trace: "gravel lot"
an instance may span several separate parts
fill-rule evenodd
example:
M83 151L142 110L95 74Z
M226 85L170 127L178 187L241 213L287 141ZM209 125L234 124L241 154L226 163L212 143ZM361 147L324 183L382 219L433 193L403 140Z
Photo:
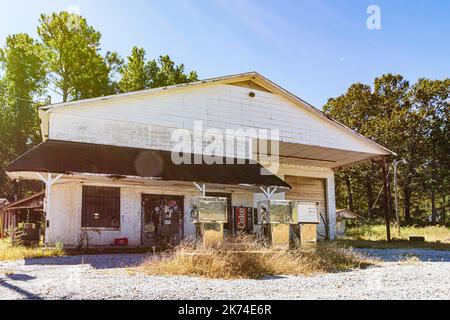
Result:
M450 252L426 250L359 250L383 260L380 266L367 269L343 273L325 274L308 277L273 277L262 280L210 280L186 277L156 277L130 274L124 267L136 265L148 256L142 255L103 255L24 260L9 262L0 262L0 299L253 299L431 299L450 299ZM407 263L398 261L410 256L415 256L422 261Z

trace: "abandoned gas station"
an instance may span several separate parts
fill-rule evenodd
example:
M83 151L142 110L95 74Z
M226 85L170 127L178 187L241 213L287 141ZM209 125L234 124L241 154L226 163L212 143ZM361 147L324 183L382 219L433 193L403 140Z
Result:
M314 107L257 73L251 72L192 83L53 105L41 107L39 111L43 142L11 163L7 168L8 175L13 179L39 180L45 182L45 240L47 244L62 243L66 246L77 246L82 235L89 234L91 246L108 246L118 243L134 246L160 246L175 245L185 238L221 241L225 238L243 232L269 235L273 246L285 247L294 233L303 242L335 238L336 220L334 173L336 169L367 161L381 161L393 154L389 150L330 118ZM216 162L195 161L199 149L181 152L183 159L193 159L190 163L174 162L174 152L180 154L177 130L195 137L195 124L199 120L206 132L234 129L277 132L277 137L255 138L247 139L241 154L234 148L215 155ZM261 160L267 151L260 147L262 141L277 146L276 165ZM201 153L211 144L211 134L203 134Z

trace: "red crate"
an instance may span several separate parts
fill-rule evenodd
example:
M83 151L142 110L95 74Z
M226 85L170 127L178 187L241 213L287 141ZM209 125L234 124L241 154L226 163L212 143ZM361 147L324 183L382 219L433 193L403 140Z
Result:
M117 246L127 246L128 244L128 239L126 238L119 238L114 240L114 244Z

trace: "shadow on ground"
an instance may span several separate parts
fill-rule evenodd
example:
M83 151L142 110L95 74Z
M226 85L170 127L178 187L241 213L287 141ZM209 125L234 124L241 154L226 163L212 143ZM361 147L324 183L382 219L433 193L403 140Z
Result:
M124 268L136 266L143 262L149 258L149 254L107 254L103 255L94 255L72 256L45 258L29 259L25 259L25 265L45 265L49 266L76 265L89 265L95 269L105 269Z
M21 295L24 299L35 300L39 300L43 299L39 296L28 291L23 289L16 285L11 283L10 282L9 280L16 282L24 282L29 281L34 279L36 278L25 274L11 274L6 276L6 278L0 278L0 286L1 286Z
M411 248L403 249L382 249L356 248L355 251L360 252L371 257L374 257L382 261L387 262L396 262L408 259L413 258L417 259L422 262L450 262L450 251L444 251L425 249L415 249Z

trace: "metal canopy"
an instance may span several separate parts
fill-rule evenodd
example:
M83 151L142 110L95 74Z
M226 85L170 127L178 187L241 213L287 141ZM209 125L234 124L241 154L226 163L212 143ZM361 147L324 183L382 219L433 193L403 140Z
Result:
M231 185L245 186L257 189L261 187L274 187L285 190L292 188L288 184L273 174L267 174L267 170L257 163L249 163L239 164L238 159L223 159L222 164L175 164L172 160L172 153L168 151L154 150L105 145L51 140L47 140L15 160L7 166L7 173L30 172L44 172L56 174L86 174L109 177L117 180L133 178L141 178L159 181L173 181ZM192 160L195 155L190 155Z

